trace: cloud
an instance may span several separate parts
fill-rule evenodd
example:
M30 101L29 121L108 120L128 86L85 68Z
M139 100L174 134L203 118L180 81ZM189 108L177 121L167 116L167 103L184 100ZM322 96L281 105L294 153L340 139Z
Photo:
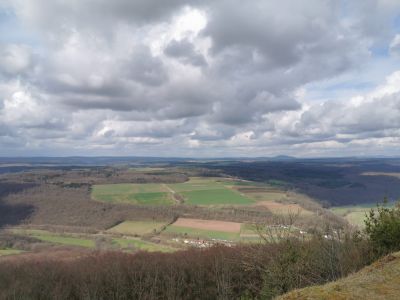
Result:
M196 51L192 43L191 43L186 39L181 41L173 40L171 41L164 50L164 52L167 56L178 58L182 63L187 64L191 64L195 66L203 66L207 65L204 57L200 53Z
M392 55L399 57L400 55L400 34L396 34L392 41L391 42L389 46L389 50Z
M12 44L0 44L0 58L1 56L0 65L0 72L8 76L14 76L25 73L32 65L32 61L31 54L29 47L24 45Z
M331 0L269 1L256 0L247 2L237 0L197 1L168 0L132 1L125 0L107 1L16 0L4 2L0 9L11 11L12 22L0 23L0 27L17 24L19 29L1 28L0 32L10 31L1 41L0 56L0 146L15 147L24 152L87 154L188 155L192 156L294 154L330 154L331 149L339 149L340 153L351 153L369 141L381 141L375 151L393 151L399 136L399 73L387 68L398 60L399 36L392 24L399 1L373 0L344 3ZM360 90L355 86L348 92L333 98L326 88L332 80L339 87L367 73L370 89ZM386 81L376 78L371 66L379 63L384 59L381 73L391 74ZM374 49L389 49L390 55L384 58L375 58ZM312 97L317 89L319 97Z

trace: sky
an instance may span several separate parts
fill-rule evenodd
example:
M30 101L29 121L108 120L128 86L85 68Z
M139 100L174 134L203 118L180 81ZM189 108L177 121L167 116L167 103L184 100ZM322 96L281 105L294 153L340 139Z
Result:
M241 0L112 0L0 0L0 156L70 156L81 155L207 157L290 155L300 157L349 156L398 156L400 152L400 1L396 0Z

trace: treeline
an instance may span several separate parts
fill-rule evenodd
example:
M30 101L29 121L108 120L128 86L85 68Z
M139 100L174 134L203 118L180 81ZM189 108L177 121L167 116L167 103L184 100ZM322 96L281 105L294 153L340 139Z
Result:
M192 249L171 254L141 252L134 255L114 252L103 253L99 252L76 260L45 260L35 261L31 260L21 261L16 260L6 261L0 264L0 299L215 299L268 299L293 289L331 281L356 271L372 261L371 251L364 240L349 236L344 237L340 240L331 240L315 235L312 239L302 241L294 239L289 239L276 243L231 247L217 246L204 250Z

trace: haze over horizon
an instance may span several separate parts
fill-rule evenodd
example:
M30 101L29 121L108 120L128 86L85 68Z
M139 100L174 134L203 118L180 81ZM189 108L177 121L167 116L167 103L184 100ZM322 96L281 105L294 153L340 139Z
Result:
M40 0L0 0L0 156L148 156L171 157L266 157L285 155L300 157L397 156L400 148L400 0L336 1L332 0L266 1L219 0L215 1L149 0L82 1Z

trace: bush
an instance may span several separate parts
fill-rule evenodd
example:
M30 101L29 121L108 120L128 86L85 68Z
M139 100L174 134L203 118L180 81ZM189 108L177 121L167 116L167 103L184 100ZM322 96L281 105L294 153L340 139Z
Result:
M376 211L372 208L365 221L365 231L371 243L374 250L377 255L384 255L388 253L400 250L400 203L397 203L394 208L389 208L386 206L387 200L382 205L378 205Z

